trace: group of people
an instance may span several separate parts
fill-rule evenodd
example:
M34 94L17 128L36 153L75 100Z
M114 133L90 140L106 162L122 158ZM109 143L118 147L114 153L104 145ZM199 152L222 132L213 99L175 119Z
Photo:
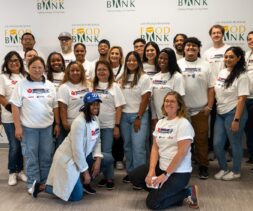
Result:
M201 41L195 37L188 37L184 34L177 34L173 40L175 51L171 48L160 49L157 43L139 38L133 42L134 49L124 57L121 46L110 46L110 42L104 38L98 44L99 57L93 62L86 60L86 46L82 43L76 43L72 51L72 37L70 33L64 32L58 36L62 52L52 52L45 63L42 55L34 49L35 40L33 34L25 33L22 37L23 52L10 51L5 57L0 78L0 98L2 122L9 142L9 155L8 162L9 176L8 185L16 185L19 178L27 183L28 192L35 197L42 191L53 194L66 201L77 201L82 199L84 192L91 194L96 192L90 184L92 180L102 172L104 177L99 181L98 186L105 187L109 190L114 189L114 165L120 169L124 167L123 158L125 159L126 174L122 181L126 183L132 183L135 190L145 189L150 190L146 202L149 209L164 209L184 202L192 208L198 208L198 187L194 185L188 186L192 169L192 159L198 164L199 179L208 179L208 154L213 150L218 160L220 170L214 175L214 179L231 180L241 178L241 163L243 154L242 141L244 129L246 131L249 154L249 162L253 163L253 126L252 122L253 96L253 31L249 32L247 39L250 51L245 54L241 48L223 43L224 28L220 25L215 25L210 28L209 33L214 45L204 53L204 57L200 57ZM230 143L233 157L233 168L228 170L225 154L226 141ZM23 155L26 161L25 174L24 172Z

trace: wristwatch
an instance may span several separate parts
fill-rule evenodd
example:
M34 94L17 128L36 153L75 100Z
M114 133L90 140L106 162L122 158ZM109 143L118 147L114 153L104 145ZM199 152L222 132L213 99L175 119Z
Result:
M235 118L234 120L235 122L239 122L241 120L239 118Z
M141 116L139 115L137 115L136 118L137 119L141 120Z
M120 126L120 124L114 124L116 125L114 126L119 128Z

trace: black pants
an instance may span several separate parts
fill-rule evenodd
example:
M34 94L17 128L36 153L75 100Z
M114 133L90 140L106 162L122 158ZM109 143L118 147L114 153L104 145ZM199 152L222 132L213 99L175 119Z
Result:
M161 188L157 189L148 189L149 193L146 199L146 204L149 209L166 209L170 207L175 206L182 205L183 200L188 196L189 196L189 192L187 188L185 187L187 186L190 179L191 173L173 173L163 185ZM145 189L147 189L145 181L145 178L148 173L149 167L148 165L143 165L139 167L138 167L132 171L129 175L130 180L133 184L133 185L141 187ZM156 175L158 176L162 174L163 172L159 167L157 164L156 171Z

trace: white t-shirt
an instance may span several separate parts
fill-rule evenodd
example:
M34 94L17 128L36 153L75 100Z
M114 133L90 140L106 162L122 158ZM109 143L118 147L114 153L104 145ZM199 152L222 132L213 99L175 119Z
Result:
M198 58L196 61L192 62L186 61L184 57L183 59L179 60L178 64L182 72L184 78L185 88L185 94L184 99L185 103L189 110L190 114L191 115L195 115L201 111L207 105L208 101L208 88L214 87L215 81L214 76L211 71L209 63L208 63L202 59Z
M224 61L224 56L225 52L230 46L226 44L225 43L222 47L218 48L216 48L212 47L205 51L204 54L204 59L208 62L209 62L211 70L214 74L215 78L216 79L220 71L225 68Z
M178 151L178 141L189 139L193 142L194 134L195 136L194 131L191 125L188 120L184 118L180 118L176 117L176 118L172 120L168 120L165 116L165 118L159 120L153 133L153 135L158 146L159 158L159 165L160 169L165 171L168 167ZM178 167L174 172L181 173L191 172L192 171L191 160L191 150L190 147L186 155Z
M179 60L183 58L183 55L178 54L175 50L176 58L178 60Z
M62 81L64 77L65 73L63 72L53 72L53 83L55 87L57 92L58 92L58 91L60 84Z
M114 78L115 76L115 81L118 81L121 77L123 75L124 69L124 64L122 64L122 65L112 69L113 70ZM120 70L118 69L121 68Z
M9 74L1 74L0 77L0 95L4 96L9 103L11 96L11 95L16 84L23 79L24 79L24 76L21 74L13 74L12 72L11 77L9 77ZM13 118L12 113L7 110L1 104L1 108L2 112L1 115L3 124L4 123L13 123Z
M253 99L253 54L251 50L247 52L245 56L246 63L247 67L247 71L249 79L250 85L249 83L250 92L250 96L249 94L248 98Z
M94 73L94 68L93 63L92 63L86 59L85 58L85 62L82 64L85 70L85 73L86 79L93 80L94 75L93 71Z
M69 63L76 60L76 58L73 51L69 52L71 53L64 54L62 51L61 53L65 61L65 66L67 67Z
M104 83L103 82L99 82L99 83L95 90L94 90L99 96L102 101L100 105L99 119L101 128L114 128L115 122L115 118L116 108L125 104L125 100L122 92L117 83L113 83L110 89L107 89L108 85L108 82Z
M146 74L142 74L138 82L135 86L131 88L131 84L129 84L133 81L134 77L134 74L129 74L128 82L122 90L122 92L126 101L126 103L123 107L123 112L128 113L136 113L139 111L139 107L141 102L141 96L147 93L148 92L152 93L152 84L150 78Z
M241 74L238 79L237 77L232 84L232 85L227 88L225 88L224 82L230 73L227 69L223 69L219 74L215 84L215 91L217 103L217 110L218 114L223 114L228 112L232 110L236 107L238 101L238 97L244 95L248 96L249 94L249 82L248 75L245 73Z
M53 108L57 108L58 106L56 98L56 91L54 86L51 82L47 80L44 82L34 82L24 79L15 85L10 101L12 103L18 107L20 107L20 116L21 124L26 127L33 128L45 128L53 124L54 118Z
M163 103L164 96L170 91L174 91L178 92L181 96L185 96L185 92L183 76L178 72L175 73L171 79L170 76L171 76L169 72L165 73L159 72L153 76L152 83L152 89L153 87L152 94L152 101L151 106L155 108L153 109L152 107L152 119L158 118L159 119L163 117L163 116L161 108Z
M79 112L79 110L83 104L83 97L88 91L89 93L89 88L83 85L82 83L74 84L69 81L60 86L58 90L57 97L58 95L58 101L63 103L67 105L67 120L69 125L71 125L73 120L78 116Z
M156 65L152 65L146 62L144 64L143 62L143 67L144 71L149 77L152 81L152 77L157 73L155 66Z

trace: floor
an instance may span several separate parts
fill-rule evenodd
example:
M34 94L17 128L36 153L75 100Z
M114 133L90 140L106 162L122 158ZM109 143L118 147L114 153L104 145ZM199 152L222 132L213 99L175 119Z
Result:
M0 175L0 211L28 211L63 210L67 211L86 210L112 211L113 210L146 210L145 201L148 192L142 191L133 191L131 184L125 184L121 181L125 174L124 170L120 171L116 171L116 177L115 181L116 185L114 190L110 191L105 189L96 187L96 180L94 185L98 193L94 195L85 195L83 200L79 202L65 202L53 196L44 193L40 194L37 199L33 199L26 191L25 184L20 182L15 186L8 186L7 183L8 174L7 167L7 161L8 149L1 148L0 151L0 160L1 164ZM198 179L196 172L193 172L192 178L190 183L199 185L200 195L199 199L200 203L200 210L215 211L249 211L253 210L253 174L249 171L253 166L243 163L242 174L242 178L239 180L226 182L224 181L217 181L213 179L213 174L218 170L217 165L217 161L210 162L210 179L202 181ZM185 206L174 208L169 210L192 210Z

